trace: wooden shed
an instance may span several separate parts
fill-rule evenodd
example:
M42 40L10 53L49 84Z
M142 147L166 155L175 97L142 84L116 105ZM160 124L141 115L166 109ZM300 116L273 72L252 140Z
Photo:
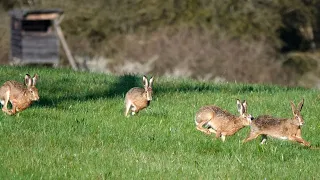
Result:
M11 19L11 50L9 59L10 63L15 64L46 64L59 65L59 51L60 47L59 38L55 30L55 22L63 12L62 10L58 9L31 10L26 10L16 9L9 12Z

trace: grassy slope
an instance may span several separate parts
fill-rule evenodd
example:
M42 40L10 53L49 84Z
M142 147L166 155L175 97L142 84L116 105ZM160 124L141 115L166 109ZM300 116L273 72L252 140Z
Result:
M320 124L318 117L320 107L318 91L299 88L283 88L272 86L233 84L221 84L203 83L181 79L177 80L157 77L154 84L154 100L149 108L143 111L137 116L125 118L123 114L124 108L124 93L133 86L141 86L140 77L132 76L117 77L108 75L49 69L0 67L0 83L10 79L23 82L24 73L39 73L41 79L37 86L39 90L41 100L33 105L18 116L7 116L0 112L0 179L7 179L113 179L265 179L305 179L320 178L318 171L319 151L303 148L298 143L269 139L268 144L263 146L259 145L259 139L244 144L240 143L247 135L249 128L245 128L232 137L228 137L225 143L203 134L195 130L194 119L195 112L202 106L208 104L215 104L236 114L236 98L247 99L249 112L255 116L266 113L281 117L292 117L289 101L294 100L297 104L301 97L305 98L305 105L302 112L306 123L303 129L303 137L315 146L319 145L320 139L318 135Z

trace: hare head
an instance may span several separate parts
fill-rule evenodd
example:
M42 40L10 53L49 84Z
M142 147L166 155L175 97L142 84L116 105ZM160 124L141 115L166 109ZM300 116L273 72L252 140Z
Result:
M243 125L247 125L246 126L250 125L252 120L253 120L253 116L252 115L247 113L247 103L245 99L242 103L238 98L237 100L237 104L238 112L240 113L240 117L242 120Z
M25 77L25 84L27 87L27 91L25 92L25 96L29 96L28 97L31 101L35 101L39 100L38 90L35 86L38 78L38 75L36 74L31 78L32 77L28 74L26 74Z
M297 109L295 106L293 102L292 101L290 102L292 110L294 116L293 120L294 124L299 125L297 126L302 126L304 124L304 120L301 114L300 113L303 107L304 103L304 99L302 99L300 103L299 102Z
M148 101L151 101L152 99L152 88L153 78L152 76L148 82L148 80L146 76L143 76L143 80L145 92L145 96Z

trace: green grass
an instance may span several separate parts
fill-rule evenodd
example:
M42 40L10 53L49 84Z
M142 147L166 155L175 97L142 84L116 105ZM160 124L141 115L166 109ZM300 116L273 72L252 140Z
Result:
M0 179L320 179L318 162L320 162L319 150L311 150L293 142L270 139L266 145L259 145L260 138L244 144L240 142L248 135L249 127L243 129L223 143L212 136L208 136L195 129L194 118L195 113L202 105L215 104L237 115L236 99L246 99L248 103L248 111L253 115L269 114L280 117L292 117L292 112L289 103L291 99L296 103L305 97L305 105L302 111L305 121L303 129L303 137L314 146L319 146L320 140L319 133L320 129L319 112L320 106L319 91L301 88L285 88L277 86L241 84L215 84L208 82L199 82L187 79L175 79L160 77L156 77L154 84L154 96L150 107L142 111L136 116L124 118L124 96L127 90L135 86L142 86L141 76L116 76L83 72L74 72L69 70L23 67L11 67L1 66L0 71L0 83L10 80L15 80L23 82L24 75L37 73L41 76L37 85L40 95L40 101L33 103L31 107L16 116L10 116L0 113Z

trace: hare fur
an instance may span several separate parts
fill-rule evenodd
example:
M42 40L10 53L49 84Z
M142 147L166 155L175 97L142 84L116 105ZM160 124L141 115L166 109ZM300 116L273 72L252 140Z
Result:
M38 89L35 87L37 79L38 79L38 75L36 73L32 78L29 74L25 74L25 86L21 83L14 81L6 81L0 88L0 97L1 103L3 106L2 111L10 115L17 114L15 113L20 112L27 108L31 105L32 101L36 101L39 100ZM10 102L12 106L12 110L8 110L7 105L8 107L8 102Z
M130 109L132 114L132 115L149 106L150 102L152 99L152 93L153 77L150 78L148 82L148 80L146 76L143 76L143 78L144 88L136 87L132 88L126 93L125 98L125 106L126 110L125 111L125 116L127 116L128 117Z
M263 115L256 118L251 124L251 130L248 136L243 142L247 142L258 137L260 135L262 135L262 139L261 144L265 143L267 139L267 135L278 139L288 139L288 140L297 142L305 146L310 146L310 143L304 140L301 135L301 128L304 123L304 120L300 113L304 104L304 99L302 99L297 108L295 106L293 102L290 102L294 118L279 118L273 117L269 115Z
M240 116L236 116L214 105L210 105L206 106L200 108L195 117L196 129L207 134L215 133L216 134L216 138L221 138L223 142L224 141L226 136L231 136L244 127L250 125L251 121L254 118L249 114L247 114L247 105L246 101L241 102L240 100L237 100L237 105Z

